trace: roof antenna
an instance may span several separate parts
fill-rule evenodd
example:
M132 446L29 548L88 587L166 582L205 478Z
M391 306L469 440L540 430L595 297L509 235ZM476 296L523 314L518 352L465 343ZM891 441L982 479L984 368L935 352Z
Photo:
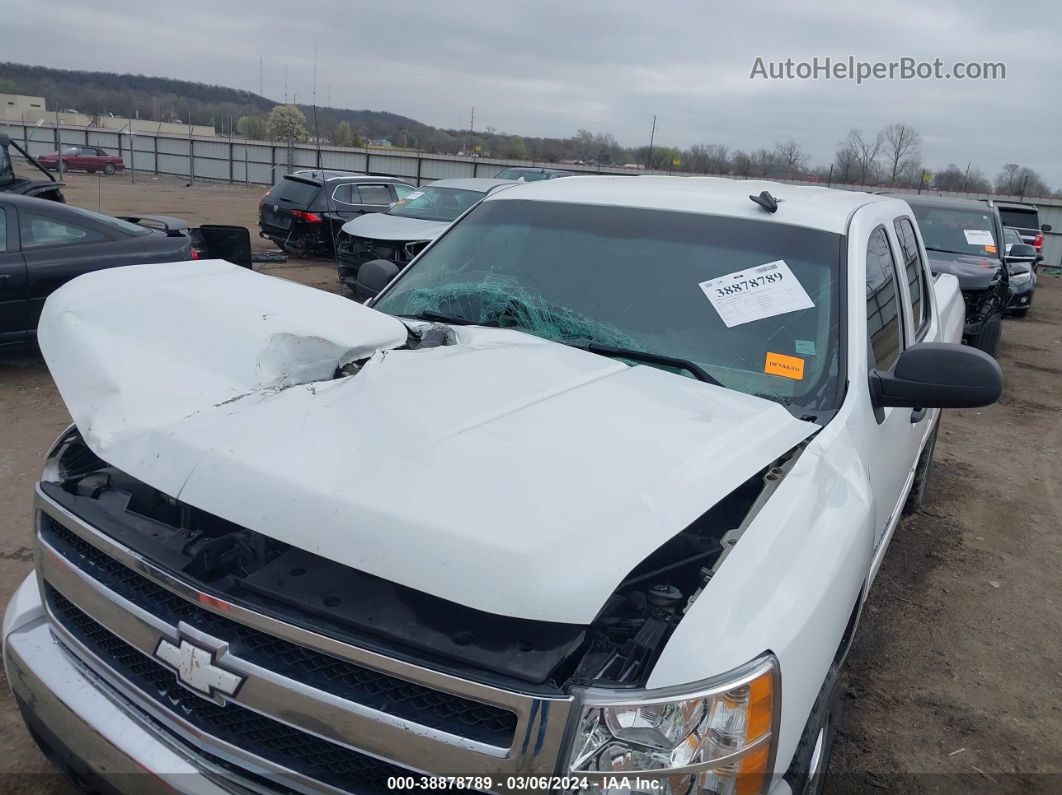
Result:
M749 198L768 212L773 214L778 210L778 200L770 193L766 189L757 196L750 195Z

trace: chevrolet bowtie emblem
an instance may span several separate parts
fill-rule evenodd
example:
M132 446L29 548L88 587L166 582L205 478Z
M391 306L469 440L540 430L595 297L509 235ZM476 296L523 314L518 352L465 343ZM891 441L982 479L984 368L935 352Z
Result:
M172 668L180 681L195 691L218 701L220 695L233 696L244 681L243 677L215 664L212 652L195 645L182 638L178 646L165 639L161 639L153 655Z

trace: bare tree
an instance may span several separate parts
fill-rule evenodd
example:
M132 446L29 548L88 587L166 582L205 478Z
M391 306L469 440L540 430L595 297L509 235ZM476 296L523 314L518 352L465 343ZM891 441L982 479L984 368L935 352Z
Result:
M1013 163L1005 164L996 179L995 187L997 193L1008 195L1017 195L1021 196L1032 195L1038 196L1047 195L1050 191L1039 173L1033 169Z
M690 147L688 151L683 154L690 171L695 173L718 174L727 174L730 169L730 163L727 147L719 144L697 144Z
M859 129L852 129L847 136L841 143L837 156L838 166L845 165L845 171L849 172L841 181L850 183L854 181L858 184L867 184L876 177L879 165L878 159L883 143L883 136L881 132L872 140L867 140Z
M745 152L741 150L736 150L733 154L731 160L731 172L733 175L747 178L753 175L753 162L751 157Z
M988 193L992 191L991 183L978 168L974 167L970 164L964 169L955 163L951 163L935 173L933 179L933 186L936 190L977 193Z
M783 176L790 178L798 176L806 171L808 162L808 155L804 153L800 144L791 138L788 142L775 144L774 153L777 165Z
M910 183L919 168L921 156L921 141L919 133L907 124L895 123L885 129L879 138L883 138L882 144L885 167L888 173L889 185L894 186L900 183Z

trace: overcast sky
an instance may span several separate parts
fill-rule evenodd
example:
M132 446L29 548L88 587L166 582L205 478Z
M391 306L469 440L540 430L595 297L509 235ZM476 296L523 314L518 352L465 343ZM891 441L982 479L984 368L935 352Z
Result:
M647 144L652 117L657 114L657 143L685 148L694 143L721 143L731 148L754 149L795 137L818 164L829 163L840 139L854 126L870 133L901 120L922 133L924 162L931 167L972 162L993 178L1003 163L1014 162L1039 170L1052 188L1062 188L1062 45L1062 4L1053 0L1024 0L1012 7L998 0L914 0L751 2L584 0L457 0L390 3L355 1L182 0L179 4L120 0L35 0L6 6L1 59L56 67L139 73L259 90L259 57L264 59L264 94L282 100L286 65L289 91L307 103L313 94L313 45L318 47L317 103L336 106L391 111L437 126L467 128L471 106L475 106L475 127L529 135L571 136L578 128L612 132L623 145ZM749 79L755 61L810 60L814 57L871 61L941 58L947 70L955 62L1005 62L1006 80L855 81Z

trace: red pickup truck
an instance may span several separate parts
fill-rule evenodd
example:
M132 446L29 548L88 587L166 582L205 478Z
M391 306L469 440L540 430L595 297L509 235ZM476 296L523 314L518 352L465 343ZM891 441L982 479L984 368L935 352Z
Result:
M90 173L101 171L109 176L124 169L124 159L120 156L110 154L101 148L93 146L70 145L61 147L61 153L52 153L38 157L37 161L47 168L61 171L74 170L84 170Z

